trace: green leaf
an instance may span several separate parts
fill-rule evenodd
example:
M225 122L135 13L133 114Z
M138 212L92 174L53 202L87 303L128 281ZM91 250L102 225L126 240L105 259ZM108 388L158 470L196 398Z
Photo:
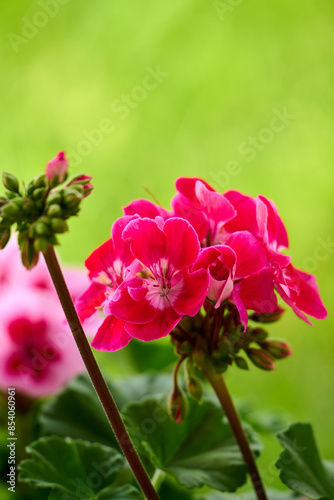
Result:
M116 439L93 387L88 377L83 374L72 381L63 392L48 400L42 407L39 416L39 421L41 425L41 435L47 435L54 434L65 437L79 438L112 446L118 447Z
M277 438L285 449L281 454L276 466L281 469L280 476L281 480L291 489L306 496L311 499L334 499L334 464L330 462L326 462L321 460L314 437L311 425L298 423L291 426L285 431L278 434Z
M64 391L47 401L42 407L39 416L39 421L41 425L41 434L46 435L56 434L60 436L85 439L91 441L113 446L118 449L118 444L93 387L87 375L80 375L67 386ZM109 380L108 385L119 409L130 401L136 401L147 395L169 390L172 385L172 379L170 375L160 375L152 373L111 382Z
M49 498L53 500L69 500L81 498L88 498L92 500L131 499L141 499L140 492L133 487L124 483L127 477L125 460L116 450L99 444L67 438L63 439L57 436L39 439L26 448L31 457L22 461L19 467L20 473L19 480L40 488L53 488Z
M242 458L239 449L229 425L222 421L223 414L219 406L212 402L205 401L200 405L193 401L189 400L189 410L183 424L177 424L169 418L166 405L166 397L150 397L141 402L128 405L123 412L124 418L135 445L152 460L155 466L175 477L180 484L189 488L200 487L204 485L223 491L234 491L246 481L247 467ZM258 451L258 445L254 445L254 449Z
M295 494L288 490L284 491L271 489L266 489L268 500L295 500L296 498ZM213 493L195 495L194 500L236 500L234 495L228 493L212 492ZM250 491L237 496L239 500L257 500L257 497L254 491Z

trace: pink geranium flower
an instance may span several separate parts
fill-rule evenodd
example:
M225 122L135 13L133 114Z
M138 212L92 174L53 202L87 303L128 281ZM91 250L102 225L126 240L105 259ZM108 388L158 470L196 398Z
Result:
M92 285L78 300L78 308L82 321L89 317L99 308L103 308L106 317L92 343L98 349L113 351L122 348L135 338L146 341L162 337L170 333L183 317L196 315L207 299L214 303L215 310L228 302L235 308L235 324L241 323L247 329L249 310L262 315L268 320L284 310L278 307L275 290L299 317L310 323L304 313L323 319L328 313L322 304L314 276L295 269L290 263L291 258L281 252L288 247L287 232L274 203L263 196L254 198L234 190L227 191L224 195L216 192L209 184L199 178L179 178L176 182L177 193L171 201L171 212L156 204L144 199L135 200L124 208L125 216L114 223L111 239L95 250L86 262Z
M125 322L125 329L130 336L146 341L156 339L167 335L185 315L194 316L202 306L208 289L209 281L207 272L203 269L190 273L190 267L197 259L200 248L198 238L192 226L182 218L170 218L165 223L160 216L153 220L148 218L132 220L123 231L123 240L131 242L131 252L137 260L128 276L109 301L109 309L112 314Z

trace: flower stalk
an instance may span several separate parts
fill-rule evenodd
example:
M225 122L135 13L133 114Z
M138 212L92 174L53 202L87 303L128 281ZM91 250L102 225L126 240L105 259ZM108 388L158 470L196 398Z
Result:
M258 500L267 500L266 494L253 454L251 450L245 433L242 427L241 422L225 382L223 376L216 371L211 362L210 358L206 358L205 362L202 364L201 369L213 388L220 402L224 412L230 424L244 459L248 466L250 475L256 495Z
M50 244L44 252L44 258L69 325L83 360L90 378L121 448L143 492L148 500L159 500L159 496L155 490L147 473L134 447L115 402L108 388L92 352L88 341L82 327L61 270L53 247Z

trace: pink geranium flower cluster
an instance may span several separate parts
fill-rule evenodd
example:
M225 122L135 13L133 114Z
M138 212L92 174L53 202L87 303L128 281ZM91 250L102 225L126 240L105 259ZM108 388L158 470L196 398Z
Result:
M111 238L94 251L86 261L91 283L90 287L77 301L78 311L82 321L93 315L97 309L103 308L106 316L91 345L98 349L112 351L125 347L133 337L147 342L165 336L171 332L184 316L195 316L203 306L206 310L211 304L216 310L229 302L238 310L239 322L246 330L250 312L268 315L279 315L282 310L278 305L277 294L294 310L298 317L311 324L306 314L319 319L326 318L327 312L321 300L315 278L293 266L290 257L281 252L288 247L288 236L283 223L273 202L262 196L254 198L233 190L220 194L204 181L196 178L179 178L176 182L177 194L172 198L170 211L147 200L136 200L124 208L124 216L118 219L112 227Z
M65 319L45 263L41 260L33 270L27 271L21 264L20 252L15 238L13 238L4 250L0 251L0 340L1 344L0 357L0 389L7 391L7 387L15 387L17 392L33 398L46 396L58 391L73 377L85 370L82 360ZM65 275L71 294L74 299L80 295L89 283L86 275L81 271L74 269L66 269ZM88 331L92 333L98 325L98 318L93 325L88 325Z

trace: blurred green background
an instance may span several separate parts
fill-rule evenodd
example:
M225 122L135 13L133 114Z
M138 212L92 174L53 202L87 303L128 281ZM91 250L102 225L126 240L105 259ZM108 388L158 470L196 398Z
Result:
M234 369L226 376L234 397L250 399L256 408L273 408L289 413L292 420L312 421L321 451L326 458L334 460L334 395L334 349L332 316L334 255L333 137L334 117L334 32L333 27L334 5L332 0L311 0L307 2L243 0L139 2L108 0L45 0L35 1L17 0L13 2L1 2L0 155L1 167L27 180L42 171L47 161L63 148L72 160L71 174L84 172L94 177L95 192L87 199L79 219L71 221L71 232L62 238L61 257L64 262L81 264L94 248L108 238L113 220L121 215L121 208L133 199L147 197L144 186L151 190L167 208L174 191L174 182L177 176L202 176L218 190L237 189L254 196L260 193L274 200L288 229L293 264L316 274L324 301L329 311L329 318L311 328L289 311L281 322L269 329L273 335L285 338L291 343L295 355L279 364L275 373L266 373L254 368L248 374ZM132 369L123 352L100 356L106 370L127 372ZM263 457L263 468L277 457L279 444L269 446Z

